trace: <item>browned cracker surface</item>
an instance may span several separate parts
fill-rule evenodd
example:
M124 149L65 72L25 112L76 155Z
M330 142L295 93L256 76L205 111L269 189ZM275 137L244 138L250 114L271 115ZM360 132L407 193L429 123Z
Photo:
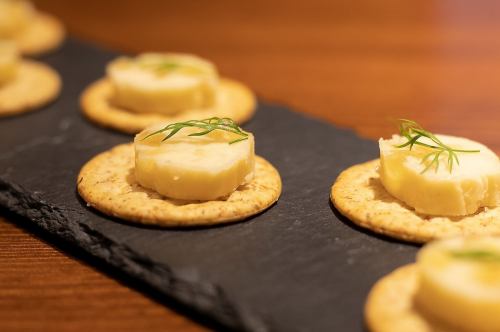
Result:
M240 124L250 119L254 115L256 102L255 97L251 90L239 82L228 79L220 79L219 95L215 106L210 108L186 110L181 113L171 116L151 113L138 113L116 106L112 103L113 91L111 83L106 79L101 79L87 87L81 97L81 106L84 113L90 120L100 125L128 133L137 133L141 131L152 124L184 121L194 119L202 119L216 116L219 117L228 117Z
M57 72L45 64L33 61L23 60L21 61L18 72L14 79L0 86L0 117L29 111L40 107L54 100L59 94L61 87L61 81Z
M35 17L27 28L20 33L14 38L21 53L28 55L36 55L53 50L60 46L65 36L65 31L63 26L58 19L50 15L43 13L37 13Z
M500 207L488 209L481 209L473 215L462 217L441 217L429 216L416 213L413 209L388 193L383 186L379 178L378 170L379 160L369 162L353 166L341 173L332 187L331 192L331 199L336 208L345 216L360 226L385 235L404 240L421 243L452 236L495 235L500 235Z
M365 320L370 332L453 332L448 328L437 323L422 313L415 304L414 298L418 285L418 277L416 264L411 264L399 268L389 274L378 281L371 290L368 296L365 307Z
M189 226L218 224L241 220L256 214L266 209L278 200L281 192L281 180L278 172L271 164L261 157L256 156L255 177L249 184L242 186L225 199L205 202L176 200L163 197L152 190L141 187L135 180L133 172L134 164L134 153L133 144L124 144L111 149L98 155L85 164L79 174L77 184L80 195L90 206L108 215L139 223L163 226Z

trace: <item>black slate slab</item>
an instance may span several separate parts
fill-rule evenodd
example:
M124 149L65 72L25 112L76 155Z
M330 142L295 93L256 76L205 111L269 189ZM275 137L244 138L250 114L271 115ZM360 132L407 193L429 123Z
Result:
M412 261L417 248L362 232L339 215L329 202L329 187L340 171L352 164L375 158L378 154L375 142L362 139L351 132L304 116L279 106L260 103L256 117L244 127L257 137L257 152L272 162L281 172L284 191L278 203L268 211L245 222L215 228L179 229L168 230L135 226L106 217L86 207L75 192L75 180L80 167L94 155L117 144L130 141L130 137L94 126L86 121L79 112L78 97L84 86L103 75L104 64L116 55L73 40L68 40L61 51L42 59L56 68L63 75L64 89L59 100L43 110L17 117L0 119L0 205L30 220L57 237L70 242L127 274L148 284L154 289L179 301L231 328L244 331L363 331L362 310L367 292L376 280L396 267Z

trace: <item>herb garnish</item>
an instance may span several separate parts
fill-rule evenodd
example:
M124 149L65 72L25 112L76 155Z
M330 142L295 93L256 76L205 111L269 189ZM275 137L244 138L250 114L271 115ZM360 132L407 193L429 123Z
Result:
M158 63L155 67L155 70L162 72L163 71L168 71L176 69L180 67L181 66L177 63L173 62L160 62L162 63Z
M163 60L154 62L139 61L140 67L150 70L158 76L162 76L171 72L176 71L182 71L183 74L198 74L203 73L203 70L192 64L179 62L174 60Z
M479 249L472 250L464 250L450 251L450 253L454 258L465 259L483 262L496 262L500 263L500 254L495 252Z
M152 71L158 75L163 75L171 71L179 69L182 66L178 63L169 61L161 61L159 62L140 62L140 64L143 68L148 69Z
M166 132L169 132L165 138L164 137L162 141L166 140L173 136L182 129L185 128L191 127L203 129L203 131L198 132L187 135L190 136L202 136L207 134L215 130L221 130L233 133L242 137L231 141L230 140L229 144L233 144L248 139L248 133L244 132L231 118L225 118L213 117L208 119L198 120L192 120L170 124L163 128L144 137L143 140L155 135Z
M445 144L432 133L422 128L419 124L414 121L405 119L399 119L400 124L399 125L400 135L406 138L408 141L400 145L395 146L398 148L403 148L408 146L411 151L414 145L419 145L434 150L423 157L421 163L423 164L427 163L427 167L420 173L424 173L434 166L436 173L438 170L440 161L438 160L442 154L448 154L448 159L447 163L450 174L453 169L453 164L456 162L459 166L459 161L457 153L477 153L481 150L466 150L453 148ZM429 144L419 141L423 137L430 139L434 144ZM432 161L428 162L429 158Z

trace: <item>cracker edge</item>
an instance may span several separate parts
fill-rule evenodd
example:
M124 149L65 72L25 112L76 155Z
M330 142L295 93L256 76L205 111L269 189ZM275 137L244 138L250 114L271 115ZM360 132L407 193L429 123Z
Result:
M54 90L44 98L41 99L36 102L31 102L15 108L0 110L0 118L29 112L37 110L49 104L57 99L61 93L62 83L61 77L57 71L48 65L42 62L31 60L22 59L20 65L27 65L33 67L38 67L36 70L46 71L44 75L49 74L44 77L44 80L48 79L49 75L51 80L53 80L56 86Z
M377 280L370 290L366 299L364 307L364 321L367 327L370 332L398 332L402 331L415 332L455 332L454 328L437 321L427 316L419 310L414 301L418 288L418 265L415 263L405 265L401 266Z
M417 265L413 263L398 268L376 281L376 282L370 290L365 303L364 310L364 321L370 332L394 332L398 331L402 324L407 328L406 331L417 332L431 332L430 330L418 328L418 320L426 320L412 307L413 296L417 286ZM409 325L414 328L408 329Z
M337 184L342 182L352 168L357 167L363 167L372 164L379 164L379 158L362 163L353 165L342 171L332 185L330 195L330 199L335 208L345 217L349 219L352 223L369 231L396 239L416 243L427 243L435 238L428 238L424 239L420 236L416 236L411 233L400 232L388 230L383 227L378 227L371 222L362 220L355 215L350 208L346 207L343 200L339 200L338 198L343 196L338 193L341 189Z

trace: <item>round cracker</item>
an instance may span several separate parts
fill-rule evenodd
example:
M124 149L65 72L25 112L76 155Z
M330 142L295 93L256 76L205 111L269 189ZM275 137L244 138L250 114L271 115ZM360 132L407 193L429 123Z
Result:
M78 190L81 197L92 207L108 215L134 222L145 224L163 226L194 226L220 224L242 220L265 210L277 201L281 192L281 180L278 172L271 164L261 157L256 156L255 177L249 184L240 187L225 199L210 201L187 201L165 198L154 191L141 186L135 181L133 173L134 165L134 153L133 144L120 145L98 155L85 164L78 177Z
M21 53L28 55L38 55L55 49L60 46L65 36L65 31L63 26L57 18L47 14L38 12L34 18L26 28L14 37L14 39Z
M113 93L113 88L111 83L108 79L104 78L92 83L83 93L81 99L81 106L84 113L90 120L105 127L109 127L124 132L134 134L139 132L152 124L161 123L168 123L213 117L229 117L239 124L247 121L254 115L256 103L255 97L251 90L243 84L236 81L224 78L220 80L220 85L216 105L210 108L187 110L175 115L165 115L154 113L138 113L113 105L112 101Z
M49 66L39 62L26 60L22 60L18 69L18 73L14 79L0 86L0 117L15 114L26 112L40 107L54 100L59 95L61 87L61 80L57 72Z
M414 296L418 287L418 276L416 264L411 264L399 268L389 274L378 281L371 290L368 296L365 307L365 317L366 323L370 331L375 332L451 332L452 330L440 324L421 311L415 303Z
M422 243L441 238L456 236L463 236L500 235L500 207L492 208L483 208L472 215L461 217L446 217L430 216L417 213L410 207L387 192L381 183L378 172L379 159L353 166L341 173L332 187L331 192L331 199L336 208L345 216L358 225L376 232L399 239L413 242Z

